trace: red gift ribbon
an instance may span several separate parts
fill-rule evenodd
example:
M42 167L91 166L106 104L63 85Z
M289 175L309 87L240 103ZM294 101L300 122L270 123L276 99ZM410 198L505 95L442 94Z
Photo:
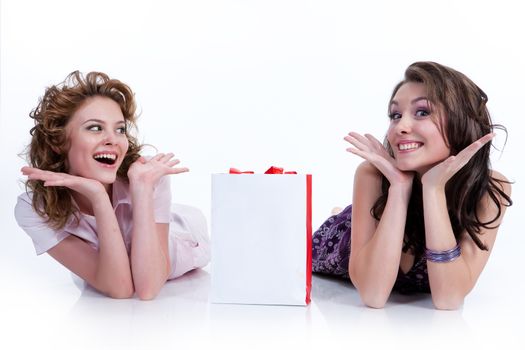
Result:
M297 174L297 172L295 171L288 171L284 172L283 170L284 170L283 168L275 167L276 166L272 166L264 173L267 174Z
M297 172L295 171L287 171L285 172L283 168L272 166L263 174L297 174ZM242 171L238 169L234 168L230 168L229 173L232 174L254 174L254 172L252 171Z
M244 172L238 169L234 168L230 168L229 173L232 174L254 174L254 172L252 171L244 171Z

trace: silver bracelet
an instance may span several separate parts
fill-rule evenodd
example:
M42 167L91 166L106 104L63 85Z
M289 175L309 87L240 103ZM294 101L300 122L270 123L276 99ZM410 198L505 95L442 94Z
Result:
M436 251L428 249L425 249L425 256L428 262L429 261L439 263L444 263L453 261L457 259L461 254L461 249L459 244L458 243L455 247L449 250L441 251Z

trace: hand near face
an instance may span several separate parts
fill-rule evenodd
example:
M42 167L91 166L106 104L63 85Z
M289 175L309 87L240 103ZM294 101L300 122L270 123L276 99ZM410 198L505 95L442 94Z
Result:
M143 157L141 157L131 165L128 171L128 177L131 183L140 183L148 185L154 185L162 176L181 173L189 171L189 168L174 167L181 162L177 159L171 159L175 156L171 152L166 154L160 153L148 160Z
M394 157L393 159L384 147L376 138L369 134L365 134L364 136L354 132L350 132L344 139L356 148L347 148L347 151L357 155L366 160L376 167L387 179L391 185L399 184L399 185L411 188L414 173L401 171L396 167Z
M71 175L66 173L62 173L42 170L37 168L29 167L23 167L21 170L24 175L28 176L28 179L33 180L39 180L44 182L44 186L61 186L69 188L85 196L90 199L94 199L99 195L106 192L103 184L99 181L78 176Z
M464 149L455 156L451 156L433 167L423 174L421 181L424 187L437 187L444 188L449 179L468 163L473 156L485 145L495 137L495 133L490 133L477 140Z

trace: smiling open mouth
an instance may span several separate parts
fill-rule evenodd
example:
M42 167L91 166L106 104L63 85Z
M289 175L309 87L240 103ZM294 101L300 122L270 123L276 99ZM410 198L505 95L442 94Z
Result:
M422 143L414 142L412 143L407 143L399 144L398 147L399 150L404 151L416 149L422 146Z
M99 162L104 164L111 165L115 164L117 157L115 154L109 154L103 153L101 154L97 154L93 156L94 159Z

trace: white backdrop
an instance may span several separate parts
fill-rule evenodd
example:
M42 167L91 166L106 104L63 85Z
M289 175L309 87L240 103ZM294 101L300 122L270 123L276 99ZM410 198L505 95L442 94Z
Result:
M139 138L165 152L173 151L191 171L172 178L173 200L201 207L209 218L211 173L225 172L232 167L262 172L271 165L313 174L314 208L314 226L318 226L334 206L344 206L351 201L353 173L360 160L345 151L344 135L349 131L369 132L382 139L388 125L386 106L393 86L401 79L405 68L414 61L431 60L453 67L471 77L488 95L493 121L505 125L509 132L504 153L493 153L493 166L515 182L513 189L514 206L509 210L499 237L494 255L520 254L525 243L518 219L523 210L523 171L517 167L522 161L523 106L525 99L525 53L523 41L525 26L519 1L366 1L184 1L29 1L1 0L0 111L0 145L2 150L1 195L1 221L5 228L1 235L1 264L15 267L33 253L30 241L17 227L12 214L17 194L21 192L19 169L25 162L17 156L28 142L31 123L28 114L36 105L46 86L60 82L73 70L83 71L100 70L129 84L135 92L142 114L139 120ZM496 143L502 145L505 135L500 133Z
M417 60L434 60L464 72L487 92L494 121L508 126L509 138L504 152L493 157L494 167L516 181L521 173L512 167L518 157L524 96L525 54L520 33L525 33L517 3L502 1L423 2L419 1L373 1L357 5L344 1L94 1L85 6L68 1L2 1L1 34L1 138L4 162L2 187L3 205L10 213L17 191L16 184L23 161L16 156L27 143L31 121L28 114L36 105L46 86L62 81L69 72L99 70L124 81L134 89L142 113L139 123L140 140L154 145L161 151L173 151L192 172L172 178L174 199L199 206L209 213L210 173L227 171L230 166L262 172L272 164L314 175L314 225L318 225L334 206L350 203L354 168L361 160L345 152L346 144L342 139L347 131L370 132L380 139L387 129L386 105L393 86L401 79L405 67ZM514 187L514 198L520 198L519 181ZM4 220L12 220L9 212Z

